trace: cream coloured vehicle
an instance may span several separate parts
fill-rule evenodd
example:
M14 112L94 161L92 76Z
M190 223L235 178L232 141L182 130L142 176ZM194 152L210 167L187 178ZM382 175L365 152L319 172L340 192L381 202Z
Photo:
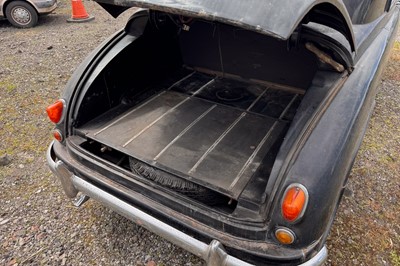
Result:
M13 25L20 28L27 28L35 26L38 22L39 16L51 13L57 6L57 1L55 0L0 0L0 19L6 19Z

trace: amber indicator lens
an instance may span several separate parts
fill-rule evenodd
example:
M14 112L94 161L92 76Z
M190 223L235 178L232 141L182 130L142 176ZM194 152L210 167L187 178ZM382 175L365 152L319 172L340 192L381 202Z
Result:
M291 244L294 242L295 238L294 233L287 229L280 228L275 231L275 236L280 243L286 245Z
M58 130L54 130L53 133L54 138L60 142L63 140L63 136L62 135Z
M62 100L58 100L53 104L51 105L46 108L46 113L47 111L48 116L52 122L57 123L61 120L63 109L64 105Z
M287 189L282 203L282 214L285 219L290 222L293 222L297 220L302 214L306 206L305 206L307 202L307 195L305 191L300 186L292 186Z

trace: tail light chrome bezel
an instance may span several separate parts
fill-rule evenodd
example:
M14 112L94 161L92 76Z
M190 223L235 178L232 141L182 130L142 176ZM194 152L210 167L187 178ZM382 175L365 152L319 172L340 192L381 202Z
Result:
M277 227L274 233L274 235L276 239L280 244L285 245L289 245L293 244L296 240L296 236L294 232L290 229L285 227L280 226L278 227ZM284 233L285 235L290 237L290 242L285 242L281 241L280 237L277 235L280 233Z
M53 123L57 125L61 124L64 120L66 115L66 101L63 99L59 99L52 104L47 107L46 110L48 117L51 118L50 117L47 110L50 106L56 104L57 102L61 102L63 107L62 110L61 115L58 121L56 122L55 122L50 119Z
M282 196L280 203L280 211L283 219L287 222L291 224L294 224L299 222L303 217L308 205L309 199L309 195L308 191L305 186L299 183L292 183L286 188ZM301 211L297 216L295 219L291 220L287 219L285 216L283 208L285 198L289 190L296 187L300 189L304 192L305 200Z

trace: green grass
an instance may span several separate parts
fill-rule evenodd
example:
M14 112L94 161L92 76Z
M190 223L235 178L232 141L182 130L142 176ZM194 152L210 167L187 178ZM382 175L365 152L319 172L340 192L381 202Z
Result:
M395 40L393 49L400 50L400 41L396 41Z
M398 252L395 251L391 251L390 256L391 262L393 266L400 266L400 255L396 253Z
M9 93L13 92L17 87L16 85L10 82L4 81L0 81L0 88L3 88Z

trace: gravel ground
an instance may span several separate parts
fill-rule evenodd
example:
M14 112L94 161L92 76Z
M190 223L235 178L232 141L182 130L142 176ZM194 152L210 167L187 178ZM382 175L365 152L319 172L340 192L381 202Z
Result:
M84 2L88 13L95 16L95 21L82 24L69 24L65 21L70 15L70 6L62 0L56 12L40 20L37 27L25 30L13 28L7 21L0 21L0 157L7 154L11 162L5 166L0 166L0 265L202 265L199 259L96 203L92 200L77 210L62 193L59 183L50 172L45 161L45 152L51 140L50 133L52 126L45 114L44 109L57 98L72 72L89 52L116 30L122 27L130 12L114 19L93 2ZM327 265L400 265L400 229L399 225L400 173L400 95L400 34L384 76L374 114L350 178L348 192L342 203L328 242L329 258Z

